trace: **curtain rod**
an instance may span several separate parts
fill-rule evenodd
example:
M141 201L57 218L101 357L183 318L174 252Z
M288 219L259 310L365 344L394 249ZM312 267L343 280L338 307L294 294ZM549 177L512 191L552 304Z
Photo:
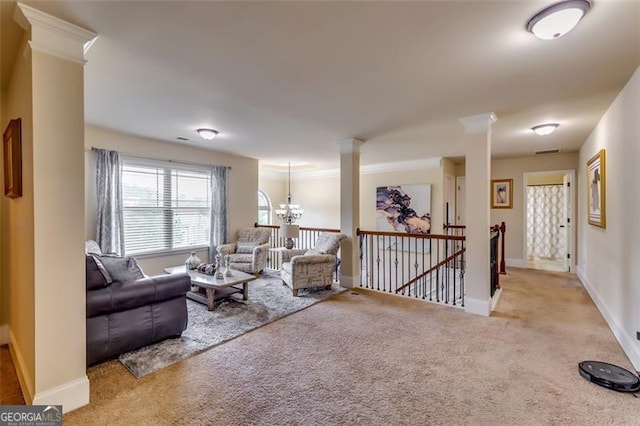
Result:
M124 156L134 158L146 160L163 161L180 164L190 165L203 167L220 166L221 165L200 163L190 162L180 160L166 159L162 159L150 157L141 156L141 155L132 154L124 152L121 152ZM106 149L104 148L100 148L91 146L91 151L97 151L95 150ZM231 166L222 165L223 167L225 167L229 170L233 170Z

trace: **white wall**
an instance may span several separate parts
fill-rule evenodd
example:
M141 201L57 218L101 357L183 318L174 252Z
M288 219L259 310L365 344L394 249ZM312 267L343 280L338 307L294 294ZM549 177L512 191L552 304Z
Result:
M222 153L217 151L201 149L180 144L139 137L95 126L87 125L85 129L85 161L86 239L94 239L96 226L95 156L91 151L91 147L118 150L126 154L161 160L172 160L204 164L211 164L232 166L228 176L228 200L229 240L234 241L236 230L246 227L253 227L257 217L258 160ZM181 253L163 256L138 258L145 273L152 275L163 273L163 267L181 265L189 254ZM202 260L206 260L208 256L207 250L197 253Z
M278 208L280 203L286 203L286 181L282 179L267 178L259 177L259 189L267 194L271 201L272 205L272 209ZM272 212L271 224L278 225L280 224L274 213Z
M631 79L617 97L580 150L580 169L578 178L583 184L579 194L579 245L581 254L578 266L578 274L593 299L636 369L640 371L640 343L636 338L636 331L640 330L640 224L636 215L640 209L640 170L638 166L640 159L640 68L638 68ZM586 172L586 162L601 149L606 149L606 230L587 223Z
M431 205L432 233L442 233L443 215L443 167L436 166L431 168L384 172L368 172L360 174L360 229L367 230L376 230L376 215L375 204L376 190L378 186L392 185L431 184ZM298 222L304 226L313 227L340 228L340 179L338 175L329 177L308 179L304 178L292 178L291 188L293 203L300 204L304 211L303 218Z

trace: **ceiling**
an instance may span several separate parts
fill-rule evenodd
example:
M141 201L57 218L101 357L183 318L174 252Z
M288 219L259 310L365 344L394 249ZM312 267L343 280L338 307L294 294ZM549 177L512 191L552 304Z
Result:
M262 164L307 163L309 169L336 168L340 161L337 141L354 137L363 139L361 163L370 164L463 154L464 129L457 118L493 111L499 119L493 127L492 152L497 157L529 155L538 150L561 148L563 152L577 151L613 99L640 64L640 1L597 1L576 29L558 40L541 41L525 30L527 19L551 2L504 0L499 1L357 2L60 1L25 1L29 5L100 34L86 58L86 119L89 123L142 136L214 149L259 159ZM14 55L20 31L6 12L14 2L2 1L2 84L7 85L6 64ZM535 136L529 127L550 121L562 124L554 134L544 137ZM194 129L207 126L221 131L216 141L200 141ZM177 136L193 139L186 142L176 141Z

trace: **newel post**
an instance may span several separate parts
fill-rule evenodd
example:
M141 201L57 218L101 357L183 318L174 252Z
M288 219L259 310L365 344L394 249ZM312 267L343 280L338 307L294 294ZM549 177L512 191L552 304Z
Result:
M500 266L500 274L506 274L505 252L505 241L506 225L504 221L502 221L500 227L499 227L501 235L501 245Z

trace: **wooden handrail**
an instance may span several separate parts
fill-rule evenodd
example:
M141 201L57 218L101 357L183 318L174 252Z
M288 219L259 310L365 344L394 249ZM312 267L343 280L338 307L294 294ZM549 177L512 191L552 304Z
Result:
M323 232L340 233L340 229L330 228L305 227L301 226L299 229L302 231L314 231ZM278 229L281 227L278 225L266 225L262 224L254 223L254 227L261 227L274 229Z
M464 241L466 238L463 236L456 236L440 234L428 234L406 233L401 233L381 231L366 231L357 229L357 236L364 235L382 236L399 237L411 237L425 239L447 240L451 240Z
M428 274L432 272L466 251L466 248L463 248L435 265L426 271L406 283L397 289L396 288L396 293L397 293L406 287L414 283Z

